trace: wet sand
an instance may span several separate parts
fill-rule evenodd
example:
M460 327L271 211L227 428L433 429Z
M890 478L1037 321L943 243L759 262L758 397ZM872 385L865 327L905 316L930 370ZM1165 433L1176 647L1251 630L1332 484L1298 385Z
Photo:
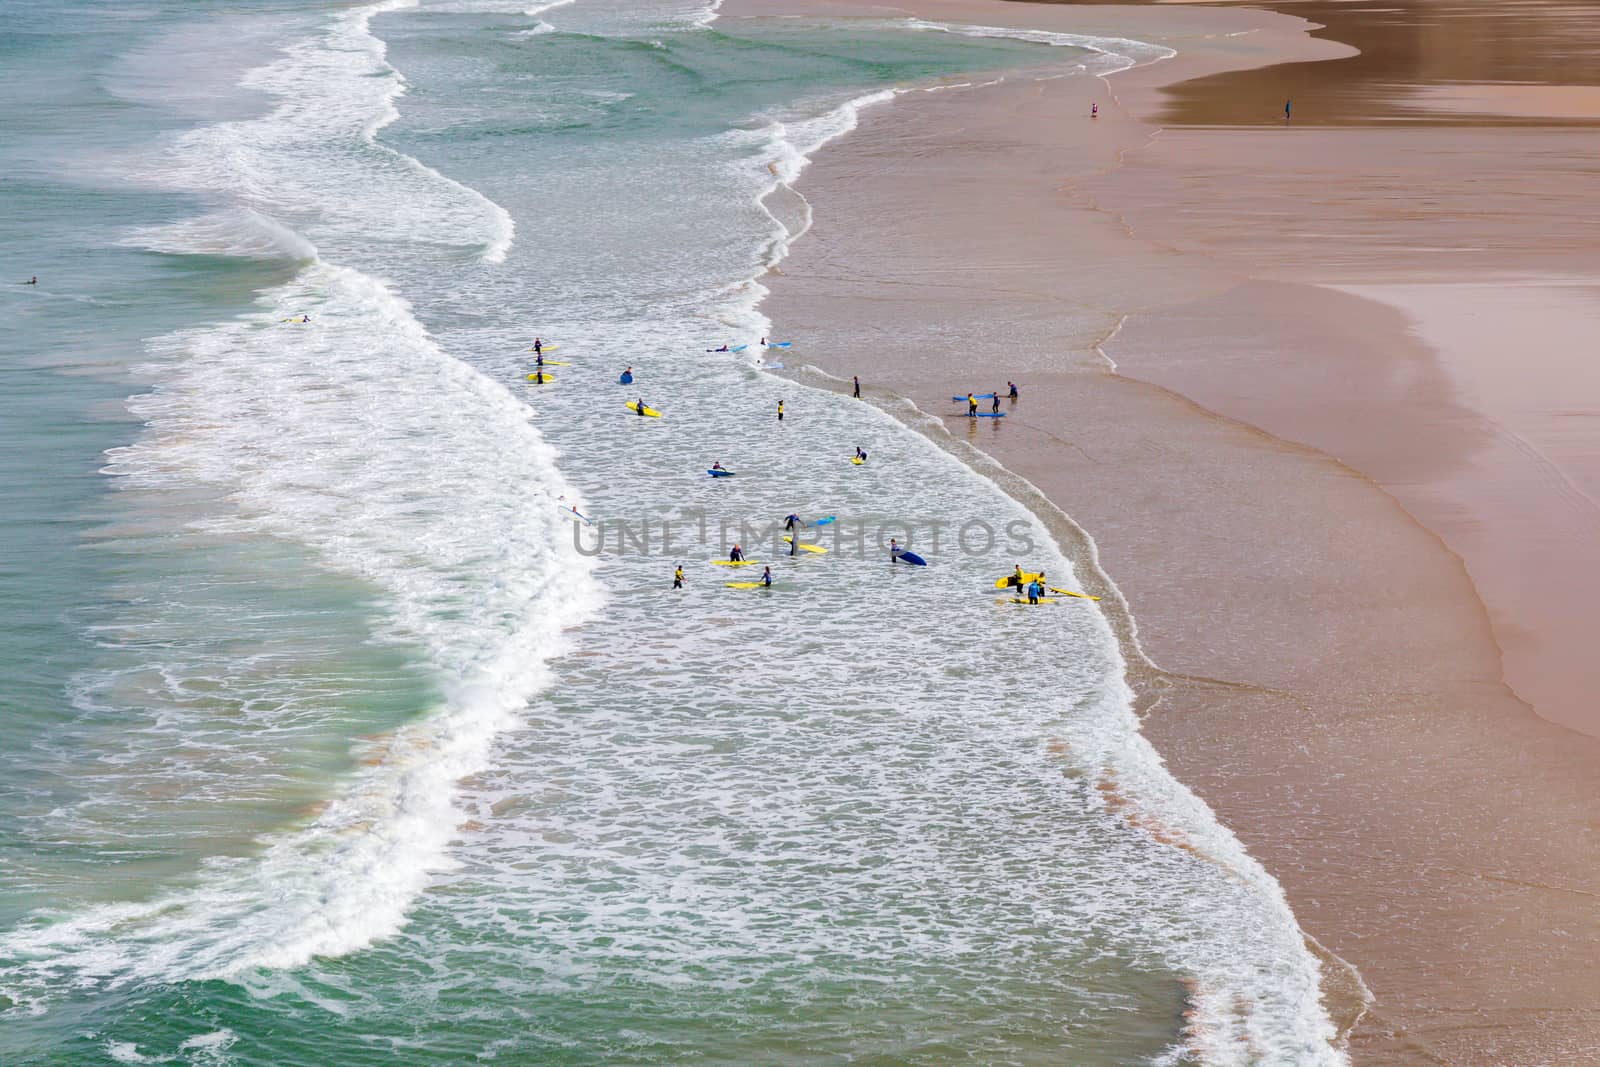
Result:
M909 94L864 114L860 130L826 148L798 183L817 220L772 279L765 309L782 333L805 339L795 358L841 378L858 373L872 396L904 395L1041 491L1094 538L1074 550L1093 582L1092 553L1125 597L1151 670L1134 670L1149 734L1171 764L1282 882L1308 935L1357 968L1375 999L1349 1036L1353 1059L1367 1063L1566 1063L1600 1059L1600 981L1590 964L1600 940L1600 743L1532 713L1600 732L1582 624L1600 566L1586 557L1600 455L1600 390L1581 358L1595 319L1594 238L1582 210L1585 131L1495 127L1155 129L1166 83L1349 50L1307 36L1301 21L1242 8L1041 6L970 0L913 0L894 9L934 19L1124 35L1178 47L1180 58L1108 79L1024 79L968 92ZM1024 391L1005 420L965 420L948 398L1013 381ZM798 9L786 0L735 0L727 15ZM1329 1004L1341 1016L1348 996L1330 969Z
M1316 23L1315 38L1353 45L1356 53L1335 61L1302 61L1224 72L1172 86L1156 118L1161 125L1274 125L1283 122L1283 101L1293 99L1293 121L1300 125L1547 125L1551 122L1593 125L1600 119L1592 109L1542 101L1530 112L1526 107L1468 106L1483 89L1514 96L1528 89L1548 99L1550 90L1571 87L1580 98L1588 87L1600 86L1600 6L1587 0L1270 0L1154 0L1157 4L1198 3L1266 8ZM1457 106L1435 107L1439 95L1464 97ZM1026 0L1075 5L1079 0Z

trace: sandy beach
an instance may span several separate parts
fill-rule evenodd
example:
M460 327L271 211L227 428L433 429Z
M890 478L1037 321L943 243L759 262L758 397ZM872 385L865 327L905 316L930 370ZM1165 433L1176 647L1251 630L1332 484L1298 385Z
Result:
M1297 18L1242 8L1060 6L966 0L913 0L893 7L831 3L831 14L898 15L1135 38L1176 48L1177 58L1103 79L1014 77L973 91L907 94L863 113L861 129L827 147L798 182L816 221L772 278L765 311L818 371L861 380L879 403L901 395L942 419L956 449L975 445L1071 517L1061 528L1088 584L1100 572L1127 600L1123 631L1150 735L1180 779L1198 791L1282 883L1308 936L1357 970L1372 998L1362 1014L1354 978L1330 962L1327 995L1357 1063L1563 1063L1600 1057L1599 985L1589 964L1600 941L1600 720L1584 624L1600 574L1588 546L1600 512L1600 378L1583 358L1597 316L1595 235L1583 207L1593 94L1579 85L1484 88L1462 64L1437 63L1431 84L1380 77L1368 61L1342 82L1337 69L1358 53ZM1006 420L966 421L951 395L1020 385ZM1330 103L1314 122L1282 126L1283 97L1296 95L1296 117L1317 106L1284 72L1319 69ZM797 0L737 0L723 17L820 10Z

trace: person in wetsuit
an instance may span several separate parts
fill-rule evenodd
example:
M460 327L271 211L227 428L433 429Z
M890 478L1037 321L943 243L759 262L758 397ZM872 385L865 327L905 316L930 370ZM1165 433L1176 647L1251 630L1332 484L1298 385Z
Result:
M729 557L730 562L743 562L744 556L741 546L736 543L731 549Z
M769 588L772 586L773 582L770 566L764 568L762 580L762 586Z

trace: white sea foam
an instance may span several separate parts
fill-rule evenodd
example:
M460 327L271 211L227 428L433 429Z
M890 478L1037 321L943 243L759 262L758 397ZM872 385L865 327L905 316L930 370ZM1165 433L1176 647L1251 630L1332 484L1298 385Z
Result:
M1174 57L1178 52L1169 48L1132 39L1051 31L935 22L913 17L894 21L893 25L916 31L949 33L967 37L1010 39L1056 47L1076 47L1107 58L1110 69L1095 70L1098 74L1112 73L1131 67Z
M3 940L4 953L35 978L72 970L80 981L225 977L350 952L398 930L409 906L445 861L445 847L461 817L454 804L457 781L482 767L492 739L548 680L547 662L565 647L560 630L587 617L599 603L589 561L574 552L555 504L569 489L554 469L555 454L530 424L529 411L500 386L441 352L401 302L380 282L350 270L314 263L292 284L264 296L265 311L246 321L176 334L157 345L156 390L131 402L149 428L138 442L112 452L106 469L129 488L168 493L201 487L225 494L231 510L199 521L209 532L282 538L311 547L330 568L365 580L384 595L387 638L423 650L445 699L368 753L367 765L308 826L265 840L259 858L217 865L200 887L151 902L97 908L58 924L23 929ZM280 324L277 308L310 312L308 326Z
M285 259L304 261L315 259L318 253L309 240L286 225L249 208L222 210L163 226L139 228L124 237L121 243L154 251L183 255L211 255L263 259Z
M554 504L571 490L554 470L555 453L532 427L528 409L493 382L442 352L386 284L354 270L313 260L290 285L263 294L261 312L229 324L177 333L156 343L148 375L158 388L129 402L148 427L138 442L111 452L106 470L128 488L177 497L201 488L228 501L227 511L196 518L195 526L214 534L280 538L312 549L326 566L378 589L386 611L381 637L420 650L444 699L364 754L364 766L308 825L266 839L252 860L214 862L199 886L151 901L93 908L57 924L29 925L0 942L25 999L65 972L73 983L231 976L348 952L393 933L430 877L446 864L444 849L456 826L455 783L482 766L492 739L548 680L547 662L565 647L560 633L598 608L591 561L574 553ZM164 180L241 205L128 240L171 251L207 254L316 256L302 232L336 245L359 236L421 241L440 228L474 234L488 261L502 258L510 245L510 215L475 192L373 141L404 86L367 29L372 15L412 4L394 0L345 12L326 31L245 79L285 101L262 119L218 124L184 136ZM313 316L306 326L278 322L289 311Z
M214 197L278 226L296 231L320 249L333 240L353 244L378 238L399 243L476 248L488 263L503 262L516 231L510 214L474 190L379 142L376 135L399 115L395 102L407 90L404 80L386 60L386 45L370 32L370 21L378 14L416 6L417 0L385 0L340 13L317 32L285 44L282 58L247 72L239 84L279 102L259 118L214 124L181 135L144 174L146 180ZM186 240L199 241L193 251L209 251L210 229L190 222L167 228L164 232L141 231L135 238L164 251L181 250Z

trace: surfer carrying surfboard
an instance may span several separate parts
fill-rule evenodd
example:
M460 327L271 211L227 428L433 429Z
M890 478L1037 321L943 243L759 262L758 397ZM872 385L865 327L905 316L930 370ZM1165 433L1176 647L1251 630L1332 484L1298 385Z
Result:
M975 395L969 392L967 396L968 412L968 417L976 417L977 413L977 401Z

